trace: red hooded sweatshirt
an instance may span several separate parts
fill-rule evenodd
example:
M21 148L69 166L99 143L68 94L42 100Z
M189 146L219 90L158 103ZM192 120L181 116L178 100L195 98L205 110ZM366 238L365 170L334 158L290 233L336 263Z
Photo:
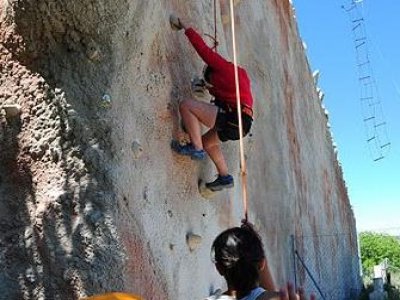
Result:
M191 43L204 62L210 67L212 71L208 82L213 86L209 90L210 94L220 101L226 102L228 104L232 107L236 107L236 93L234 69L234 64L228 61L208 46L197 32L192 28L187 28L185 33ZM250 81L246 71L242 68L238 66L240 95L240 101L242 105L252 108L253 104Z

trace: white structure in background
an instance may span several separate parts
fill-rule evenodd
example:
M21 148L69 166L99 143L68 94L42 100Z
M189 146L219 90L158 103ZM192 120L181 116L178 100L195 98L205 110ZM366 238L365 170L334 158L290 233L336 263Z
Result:
M386 271L382 266L381 264L374 266L374 279L382 279L382 282L385 283L386 275Z

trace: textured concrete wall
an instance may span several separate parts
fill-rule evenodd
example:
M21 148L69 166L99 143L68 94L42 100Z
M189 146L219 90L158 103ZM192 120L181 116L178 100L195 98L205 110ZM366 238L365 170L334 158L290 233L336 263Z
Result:
M169 12L175 12L204 33L213 33L213 1L109 1L59 2L43 0L36 2L26 0L1 2L1 84L0 105L14 103L21 105L21 118L1 117L0 260L0 292L11 299L69 299L111 290L133 291L149 299L201 299L216 287L224 285L210 261L210 248L213 238L222 230L240 223L243 213L240 188L238 143L225 143L223 149L236 182L235 189L218 194L212 201L202 199L197 190L197 178L213 179L216 172L210 162L198 163L172 153L169 147L170 140L179 134L178 102L190 97L190 77L202 70L202 63L181 32L171 32L168 21ZM290 4L286 1L235 1L239 61L249 72L255 97L255 121L252 133L245 141L248 174L250 219L260 230L276 281L281 284L295 277L291 235L296 236L295 243L300 255L321 274L329 273L322 283L324 290L357 288L358 269L355 224L341 170L334 152L325 114L318 98ZM232 58L228 0L217 1L217 17L219 52ZM336 250L322 258L326 265L320 266L322 248L319 236L331 236L327 248ZM194 251L188 248L186 237L191 233L201 236L201 241ZM308 286L307 277L298 265L295 278Z

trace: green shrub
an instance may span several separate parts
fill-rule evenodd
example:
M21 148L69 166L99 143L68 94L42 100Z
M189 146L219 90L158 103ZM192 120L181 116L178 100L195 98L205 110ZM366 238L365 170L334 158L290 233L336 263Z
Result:
M384 259L388 259L390 266L396 268L400 268L400 241L396 238L390 235L370 232L361 232L360 235L360 241L361 259L364 272L369 273L373 273L373 266L380 264Z

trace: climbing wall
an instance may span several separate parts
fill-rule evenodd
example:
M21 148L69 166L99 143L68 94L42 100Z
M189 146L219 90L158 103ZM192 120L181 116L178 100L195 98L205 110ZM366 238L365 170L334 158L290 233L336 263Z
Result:
M225 285L210 260L210 247L214 237L227 227L239 225L243 214L240 184L238 143L224 143L223 149L236 183L235 188L218 194L211 200L202 199L197 190L197 179L214 180L216 172L211 162L198 163L170 152L170 140L181 135L177 108L180 101L191 98L190 78L201 71L202 63L182 32L171 31L168 21L170 12L174 12L203 33L214 33L213 1L136 1L132 0L94 1L9 0L0 2L0 293L4 299L73 299L102 292L120 290L141 294L145 299L202 299L215 289ZM323 284L328 291L338 277L347 277L352 284L358 277L358 263L347 264L346 256L357 256L355 224L340 166L333 148L331 137L299 35L291 4L287 0L277 1L235 1L235 18L239 61L249 72L255 99L255 121L251 134L244 140L248 171L249 217L263 237L270 266L278 284L282 284L287 280L297 280L296 260L293 255L294 246L312 262L318 260L318 244L292 243L297 236L343 235L344 246L326 259L326 266L339 266ZM232 58L232 51L228 0L217 0L218 49L224 56Z

